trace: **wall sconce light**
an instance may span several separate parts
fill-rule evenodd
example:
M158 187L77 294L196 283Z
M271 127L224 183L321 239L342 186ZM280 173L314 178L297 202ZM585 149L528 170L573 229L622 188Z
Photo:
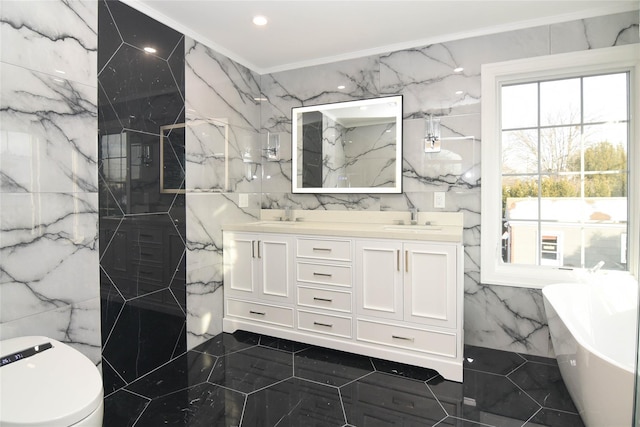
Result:
M144 145L143 148L141 158L142 163L145 167L149 167L151 165L152 161L151 153L151 149L150 145Z
M266 156L268 161L276 161L280 160L280 135L275 133L268 133L267 137L267 141Z
M427 153L441 152L440 123L440 118L435 118L430 114L427 119L425 123L425 136L424 140L425 146L424 151Z

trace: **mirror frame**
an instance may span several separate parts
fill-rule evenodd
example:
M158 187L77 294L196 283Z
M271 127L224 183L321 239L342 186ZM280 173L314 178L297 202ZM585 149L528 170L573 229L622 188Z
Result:
M402 95L397 95L352 101L340 102L299 107L293 107L291 112L292 124L292 174L291 178L292 188L292 193L371 193L402 194L403 143L402 139L403 133L403 99ZM332 188L326 187L303 187L298 185L298 168L302 166L297 163L301 144L298 140L301 136L298 131L300 126L299 119L304 112L319 112L335 110L343 108L357 108L391 102L395 102L398 107L394 107L394 116L396 124L395 171L395 185L388 187L336 187Z

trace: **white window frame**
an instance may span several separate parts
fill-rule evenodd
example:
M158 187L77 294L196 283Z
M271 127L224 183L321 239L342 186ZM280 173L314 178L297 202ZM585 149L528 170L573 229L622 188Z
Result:
M580 281L580 269L531 265L516 265L503 262L501 252L502 219L501 204L501 166L502 162L501 135L501 89L503 85L597 73L630 72L630 98L629 102L630 134L628 153L629 164L628 207L628 224L629 246L627 255L628 272L610 272L606 273L638 276L638 265L640 232L640 148L639 114L640 108L640 44L622 46L553 55L482 65L481 72L482 89L481 94L482 139L481 160L482 169L481 194L481 283L533 288L540 288L552 283Z

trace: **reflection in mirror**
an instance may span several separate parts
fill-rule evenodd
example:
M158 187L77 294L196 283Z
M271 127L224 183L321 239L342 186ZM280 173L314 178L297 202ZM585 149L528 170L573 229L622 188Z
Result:
M379 98L303 107L292 108L292 163L295 176L292 180L292 193L402 193L402 96Z
M185 151L184 140L185 142L184 122L180 124L161 126L160 143L160 161L159 165L160 175L160 193L185 193L184 183L185 179ZM143 149L143 160L145 151Z

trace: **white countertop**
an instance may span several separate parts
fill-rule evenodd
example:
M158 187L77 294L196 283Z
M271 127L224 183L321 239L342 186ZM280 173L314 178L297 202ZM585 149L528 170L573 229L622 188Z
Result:
M380 212L292 211L290 221L281 220L284 216L284 210L263 210L261 214L261 220L253 222L227 224L223 226L223 230L228 231L254 232L345 237L380 238L461 243L463 236L463 213L441 213L419 212L416 224L410 224L410 212Z

